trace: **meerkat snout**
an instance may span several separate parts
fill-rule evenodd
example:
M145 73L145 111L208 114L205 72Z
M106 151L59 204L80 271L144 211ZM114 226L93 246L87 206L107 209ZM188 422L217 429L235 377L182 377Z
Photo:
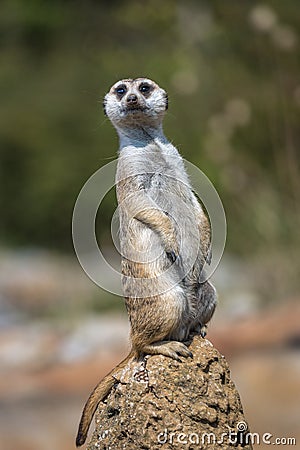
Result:
M133 93L129 93L125 99L126 104L126 108L130 110L130 111L137 110L141 110L146 107L145 106L144 102L139 99L137 95Z
M129 104L137 104L138 102L138 97L134 94L129 94L126 99L126 102Z

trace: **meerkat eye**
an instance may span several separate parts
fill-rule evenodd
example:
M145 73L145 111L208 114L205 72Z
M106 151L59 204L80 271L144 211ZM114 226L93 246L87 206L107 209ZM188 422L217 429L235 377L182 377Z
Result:
M120 97L121 97L125 94L127 90L125 85L122 85L118 86L115 90L116 94Z
M150 85L146 83L142 83L139 88L140 92L144 93L148 93L150 90Z

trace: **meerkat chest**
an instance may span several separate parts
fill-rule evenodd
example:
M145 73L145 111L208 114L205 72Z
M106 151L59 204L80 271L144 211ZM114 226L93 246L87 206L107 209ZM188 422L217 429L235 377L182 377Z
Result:
M179 198L184 202L193 203L191 199L193 195L183 163L182 159L176 148L169 144L159 145L151 144L142 148L128 147L122 150L119 157L117 175L116 179L117 183L117 195L119 203L123 201L135 192L142 191L148 196L159 203L174 202L174 196Z

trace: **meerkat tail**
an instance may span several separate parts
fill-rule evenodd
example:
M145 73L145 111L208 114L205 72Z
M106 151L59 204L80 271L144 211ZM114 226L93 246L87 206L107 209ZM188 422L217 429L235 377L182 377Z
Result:
M122 361L108 374L98 383L90 395L84 407L79 425L77 434L76 439L76 446L79 447L85 443L90 425L98 405L109 393L112 388L116 382L114 375L117 371L125 367L128 362L135 354L132 350L127 357Z

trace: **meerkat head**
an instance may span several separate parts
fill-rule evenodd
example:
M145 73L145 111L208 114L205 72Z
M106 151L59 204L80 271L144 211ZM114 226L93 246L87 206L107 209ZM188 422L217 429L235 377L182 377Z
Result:
M106 95L103 103L105 113L116 128L131 128L156 127L161 124L164 114L168 107L168 98L166 92L153 81L146 78L138 78L134 79L123 79L114 84Z

